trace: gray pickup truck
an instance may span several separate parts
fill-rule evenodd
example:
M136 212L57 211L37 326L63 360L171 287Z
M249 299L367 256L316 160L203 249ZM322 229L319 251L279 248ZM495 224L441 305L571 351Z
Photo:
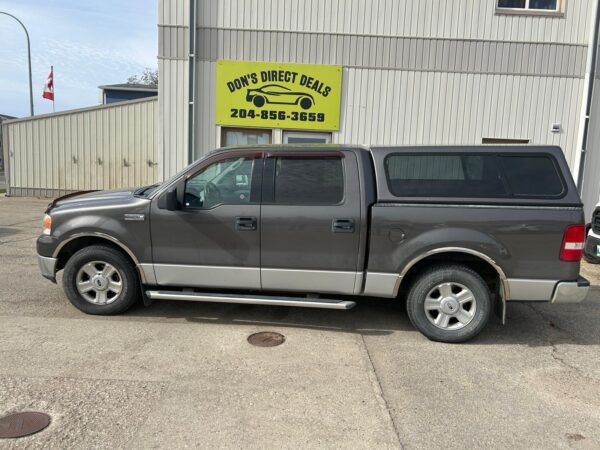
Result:
M461 343L480 333L494 310L503 316L508 301L581 302L590 284L578 275L585 238L583 207L561 149L547 146L399 147L330 146L259 146L216 150L162 184L123 191L76 193L54 200L48 207L37 247L41 274L56 283L56 272L62 269L65 294L76 307L89 314L118 314L140 300L179 300L343 309L353 308L358 296L405 300L410 321L430 340Z

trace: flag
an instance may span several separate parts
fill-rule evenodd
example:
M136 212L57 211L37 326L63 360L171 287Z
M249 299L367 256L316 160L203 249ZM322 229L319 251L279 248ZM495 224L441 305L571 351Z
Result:
M46 82L44 86L43 94L42 97L46 99L54 101L54 93L53 72L53 68L51 65L51 69Z

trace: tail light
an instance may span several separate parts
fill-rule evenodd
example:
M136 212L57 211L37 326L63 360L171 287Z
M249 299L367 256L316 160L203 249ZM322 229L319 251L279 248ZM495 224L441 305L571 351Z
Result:
M564 233L563 238L560 255L560 260L570 262L576 262L581 260L583 254L585 242L585 225L581 224L576 225L571 225L567 227Z

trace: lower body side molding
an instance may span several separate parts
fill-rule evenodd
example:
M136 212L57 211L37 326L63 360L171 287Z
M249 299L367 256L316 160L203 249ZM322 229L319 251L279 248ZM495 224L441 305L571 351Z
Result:
M267 305L330 309L347 310L352 308L357 304L353 301L329 299L320 299L278 296L262 296L251 295L245 296L238 294L223 294L192 292L172 291L152 291L150 290L145 293L151 300L174 300L206 302L242 304Z

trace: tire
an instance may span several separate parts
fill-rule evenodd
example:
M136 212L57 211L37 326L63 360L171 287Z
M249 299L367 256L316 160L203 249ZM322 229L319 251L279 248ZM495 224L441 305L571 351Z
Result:
M456 343L468 341L480 333L489 320L493 309L492 299L488 287L480 275L468 267L457 264L443 264L432 267L421 274L413 283L409 290L407 300L407 311L412 324L424 335L430 340L449 343Z
M306 110L310 109L313 103L313 102L310 98L306 97L303 97L300 101L299 103L302 109Z
M584 253L583 258L585 261L591 264L600 264L600 258L592 255L588 253Z
M254 96L253 101L252 99L254 106L255 106L259 108L265 105L266 101L265 97L257 95L258 96Z
M98 315L115 315L125 311L138 301L140 292L137 272L132 262L120 251L110 247L101 245L93 245L78 251L66 262L63 279L63 286L66 294L72 304L84 313Z

